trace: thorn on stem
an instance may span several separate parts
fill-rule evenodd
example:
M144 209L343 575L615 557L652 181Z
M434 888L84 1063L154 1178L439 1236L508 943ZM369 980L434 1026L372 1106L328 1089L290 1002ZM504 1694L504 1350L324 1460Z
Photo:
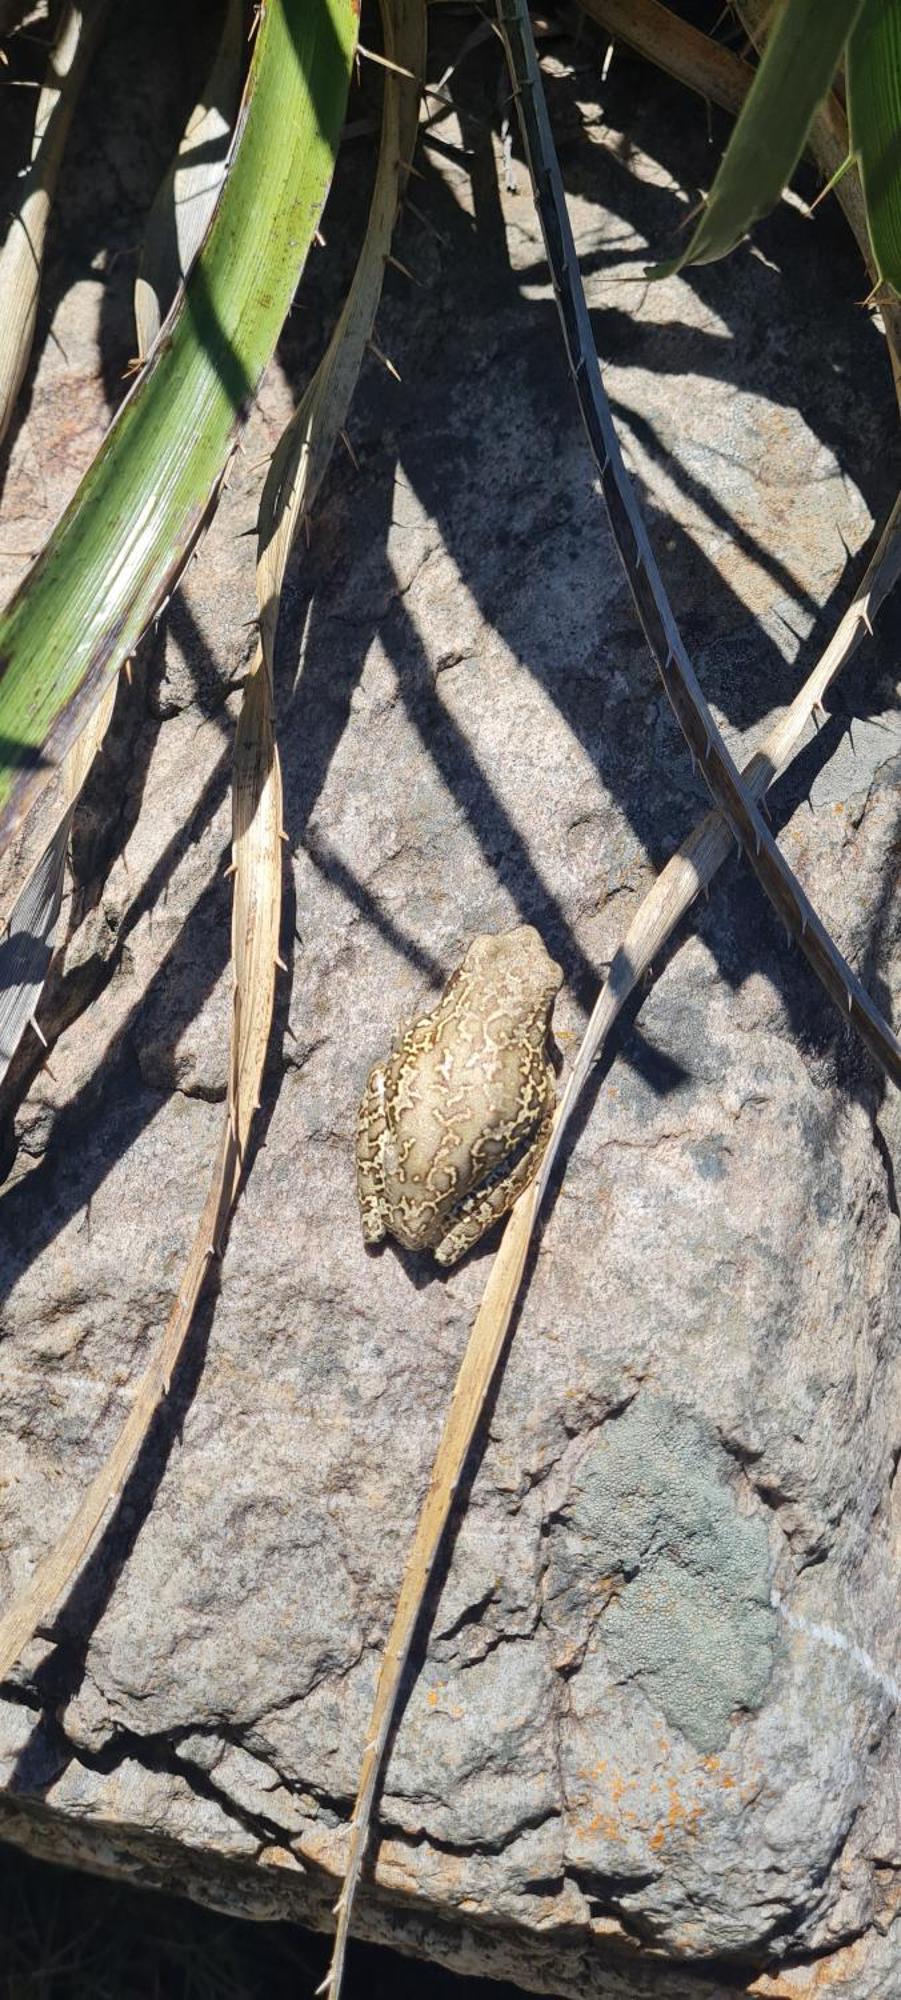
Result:
M402 379L397 369L390 359L377 344L374 339L370 336L367 342L368 347L374 355L394 378L399 384Z
M385 263L396 269L410 282L420 288L425 289L422 280L415 276L409 268L391 252L385 254Z
M385 56L371 50L357 42L357 56L371 61L395 74L420 85L420 81L411 70L402 66Z

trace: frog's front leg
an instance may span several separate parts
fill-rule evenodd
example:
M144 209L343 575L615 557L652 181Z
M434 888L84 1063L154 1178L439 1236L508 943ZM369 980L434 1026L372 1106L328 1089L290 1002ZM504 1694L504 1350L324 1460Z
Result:
M453 1225L434 1250L435 1259L442 1265L451 1265L464 1255L498 1219L505 1215L536 1174L549 1139L556 1101L552 1093L546 1111L534 1137L508 1174L495 1182L487 1190L467 1196L459 1207Z
M386 1129L385 1106L385 1089L386 1073L384 1065L376 1065L371 1072L361 1101L358 1115L356 1156L358 1193L364 1242L370 1245L380 1242L386 1234L384 1219L384 1194L383 1142Z

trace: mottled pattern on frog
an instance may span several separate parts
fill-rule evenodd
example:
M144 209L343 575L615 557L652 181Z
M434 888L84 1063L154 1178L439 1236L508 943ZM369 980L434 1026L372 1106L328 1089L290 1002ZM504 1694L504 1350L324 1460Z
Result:
M440 1264L453 1264L511 1205L535 1174L548 1139L555 1103L554 1071L547 1058L546 1041L554 1000L564 978L533 926L521 926L507 932L477 936L435 1007L398 1033L389 1059L372 1070L360 1105L357 1148L358 1189L365 1242L373 1245L389 1233L408 1249L432 1248Z

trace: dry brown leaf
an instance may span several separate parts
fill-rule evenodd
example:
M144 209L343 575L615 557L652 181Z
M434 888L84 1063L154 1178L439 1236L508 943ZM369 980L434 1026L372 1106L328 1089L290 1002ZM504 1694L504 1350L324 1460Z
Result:
M755 74L751 65L657 0L578 0L581 7L608 34L623 41L692 90L737 116Z

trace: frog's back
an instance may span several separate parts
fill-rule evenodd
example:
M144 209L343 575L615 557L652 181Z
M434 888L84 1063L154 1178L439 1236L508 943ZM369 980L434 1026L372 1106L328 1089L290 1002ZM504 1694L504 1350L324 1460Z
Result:
M430 1035L400 1067L392 1099L384 1148L385 1193L395 1213L402 1213L412 1246L434 1242L457 1204L532 1137L546 1099L546 1068L543 1055L519 1034L507 1036L500 1045L469 1025L450 1040Z
M441 1241L463 1202L491 1184L527 1150L545 1116L554 1091L545 1051L549 1014L563 976L532 926L522 926L510 932L476 938L433 1010L413 1021L399 1037L385 1071L378 1104L382 1129L379 1141L380 1212L388 1227L408 1248L432 1247Z

